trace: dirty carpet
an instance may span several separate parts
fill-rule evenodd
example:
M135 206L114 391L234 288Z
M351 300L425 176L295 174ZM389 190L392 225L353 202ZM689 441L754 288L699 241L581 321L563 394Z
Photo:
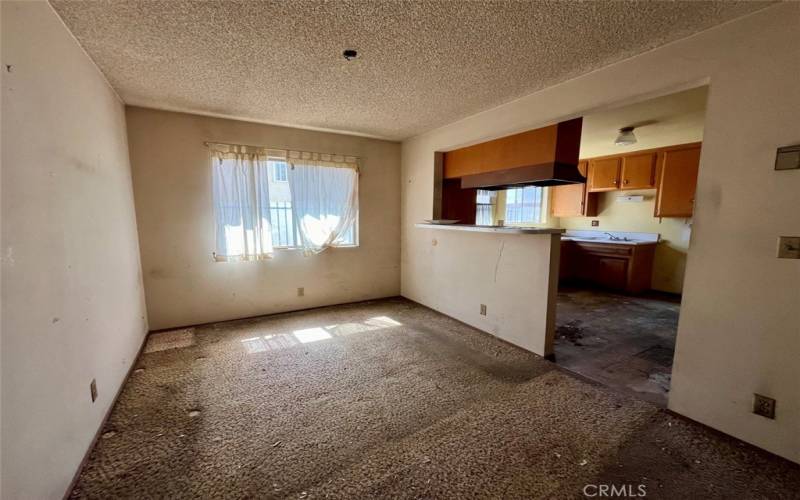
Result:
M790 498L800 490L800 469L796 465L685 420L670 415L651 404L577 378L538 357L405 299L391 299L221 323L152 335L71 495L85 498L582 498L587 485L613 484L645 489L648 498Z

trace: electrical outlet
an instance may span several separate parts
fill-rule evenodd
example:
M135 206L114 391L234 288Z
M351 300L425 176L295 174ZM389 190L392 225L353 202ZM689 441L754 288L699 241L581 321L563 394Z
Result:
M304 287L300 287L298 288L297 289L297 296L299 297L303 297L304 295Z
M778 239L778 247L777 256L778 258L793 259L800 259L800 237L780 236Z
M591 226L594 227L598 227L599 225L599 220L592 220L591 222Z
M484 304L480 304L480 314L486 316L487 314L487 306Z
M92 380L90 384L90 391L92 403L96 401L98 395L96 381L97 380L93 379Z
M771 419L775 419L775 412L776 400L759 394L754 394L753 413Z

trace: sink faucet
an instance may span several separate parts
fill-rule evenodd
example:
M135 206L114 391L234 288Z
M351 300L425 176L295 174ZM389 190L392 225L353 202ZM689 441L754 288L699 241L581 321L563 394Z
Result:
M624 239L619 237L613 235L613 234L606 232L603 233L607 235L611 241L621 241Z

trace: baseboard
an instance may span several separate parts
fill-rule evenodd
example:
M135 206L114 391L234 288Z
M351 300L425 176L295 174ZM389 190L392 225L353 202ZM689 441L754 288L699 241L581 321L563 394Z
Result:
M70 496L78 481L80 476L88 461L90 456L100 437L123 389L127 383L137 364L143 352L149 336L151 332L146 332L137 353L128 369L126 374L116 392L112 401L107 410L74 475L62 499L67 500Z
M396 294L383 296L361 300L346 302L340 302L322 305L313 306L283 311L224 319L194 324L187 324L151 330L149 334L161 333L162 332L188 328L197 328L230 321L240 321L300 312L321 309L331 307L353 305L362 304L375 301L397 298L406 298Z

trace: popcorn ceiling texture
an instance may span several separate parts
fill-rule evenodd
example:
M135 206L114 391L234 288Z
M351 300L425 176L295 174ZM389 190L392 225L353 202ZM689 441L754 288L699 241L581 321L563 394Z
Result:
M83 1L51 0L51 3L127 104L203 113L303 127L322 128L398 140L415 135L759 9L771 2L687 1L610 2L532 1L283 1L245 2L223 1ZM347 63L340 54L346 48L359 49L360 59Z

